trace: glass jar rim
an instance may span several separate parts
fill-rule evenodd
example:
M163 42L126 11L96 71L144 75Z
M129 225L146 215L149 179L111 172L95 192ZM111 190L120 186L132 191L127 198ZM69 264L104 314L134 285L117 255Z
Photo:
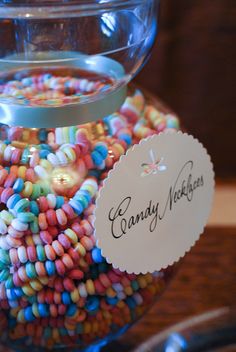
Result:
M33 2L25 0L16 1L8 0L0 0L0 19L32 19L55 18L63 18L90 16L102 12L108 12L117 10L121 10L140 5L151 3L159 0L65 0L67 1L59 0L37 0Z

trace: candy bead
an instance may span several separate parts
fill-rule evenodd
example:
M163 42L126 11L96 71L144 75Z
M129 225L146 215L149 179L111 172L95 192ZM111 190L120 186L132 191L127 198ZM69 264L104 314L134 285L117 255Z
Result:
M19 200L15 205L14 208L15 212L22 212L28 208L30 204L29 200L24 198L24 199Z
M22 212L17 214L17 218L20 222L25 223L29 223L33 221L35 217L35 215L33 213L29 212L25 213L27 212Z
M0 234L4 235L5 234L7 233L7 227L5 223L1 218L0 220Z

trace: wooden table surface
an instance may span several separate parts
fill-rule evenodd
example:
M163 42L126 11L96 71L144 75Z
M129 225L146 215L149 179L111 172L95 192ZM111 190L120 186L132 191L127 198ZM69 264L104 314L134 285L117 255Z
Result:
M187 318L213 309L236 304L236 228L224 228L208 227L196 245L185 257L182 261L176 275L172 280L169 286L162 296L145 316L135 325L118 341L105 348L104 351L109 352L130 352L149 337Z

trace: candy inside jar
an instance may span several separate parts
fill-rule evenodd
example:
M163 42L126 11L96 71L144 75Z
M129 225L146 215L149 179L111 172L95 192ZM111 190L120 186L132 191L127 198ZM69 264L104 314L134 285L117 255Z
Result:
M148 105L140 91L136 91L132 96L128 96L120 111L93 123L83 125L48 129L31 129L1 125L1 136L0 155L1 159L0 182L1 197L0 228L0 262L1 266L0 281L1 328L6 332L1 337L3 343L18 347L22 344L53 348L61 346L77 346L81 348L118 332L140 317L162 291L171 274L171 269L152 274L140 275L128 274L115 269L102 257L100 249L96 245L93 226L95 201L97 193L109 171L129 147L143 138L167 129L178 129L178 121L175 116L158 111L153 105Z
M26 70L20 70L6 74L2 74L0 77L0 101L3 103L8 103L39 107L56 106L61 106L66 104L79 103L84 102L89 99L94 99L99 93L108 92L112 89L115 84L115 80L111 77L86 70L71 67L54 67L48 68L44 66L44 68L34 68Z
M98 193L113 166L128 149L142 139L167 130L179 130L179 120L153 100L147 100L139 90L126 94L126 85L142 66L152 47L157 29L158 0L66 1L0 1L0 247L0 343L18 351L42 351L46 349L73 348L77 351L83 350L90 346L103 344L119 335L140 318L162 292L173 273L174 267L150 274L129 274L113 267L102 255L94 233L94 214Z

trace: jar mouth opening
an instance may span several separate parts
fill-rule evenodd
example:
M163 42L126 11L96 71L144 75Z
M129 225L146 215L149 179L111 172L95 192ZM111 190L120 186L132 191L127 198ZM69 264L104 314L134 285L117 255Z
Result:
M106 12L125 9L140 5L144 5L146 3L151 3L160 0L36 0L32 1L28 0L0 0L0 19L32 19L55 18L80 17L85 16L90 16L102 12Z

